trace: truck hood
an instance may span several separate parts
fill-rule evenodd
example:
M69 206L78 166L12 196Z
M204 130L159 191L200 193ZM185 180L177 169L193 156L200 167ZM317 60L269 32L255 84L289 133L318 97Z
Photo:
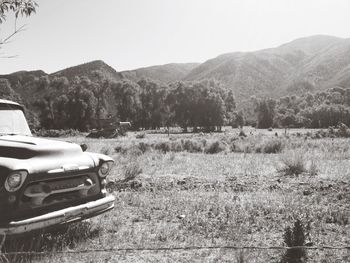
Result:
M52 155L73 154L77 154L82 153L81 147L75 144L59 141L45 139L28 136L14 135L12 136L0 136L0 157L6 157L18 159L28 159L35 156L42 155Z
M28 136L13 135L7 136L0 136L0 166L5 167L11 170L20 170L22 169L26 170L30 173L35 173L54 170L55 169L66 168L68 169L76 167L85 167L85 169L93 167L95 165L94 161L89 154L83 152L79 145L71 143Z

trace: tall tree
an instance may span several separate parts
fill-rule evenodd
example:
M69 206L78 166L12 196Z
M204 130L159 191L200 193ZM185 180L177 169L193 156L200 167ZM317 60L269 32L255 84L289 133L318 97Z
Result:
M165 104L166 98L168 94L168 87L162 86L158 83L154 81L150 80L142 79L137 83L140 88L140 100L141 106L140 113L140 117L142 121L142 128L150 128L155 129L165 125L164 117L166 119L167 109Z
M139 96L140 90L139 86L135 83L130 81L125 80L123 81L114 83L111 88L114 98L116 105L118 118L122 121L131 121L134 127L139 127L140 123L139 114L141 105Z
M261 99L257 101L257 102L255 110L257 114L257 127L260 128L268 128L273 126L273 124L275 113L275 107L276 103L275 100L271 99Z
M96 118L99 119L105 117L106 113L105 113L107 105L107 97L112 85L112 82L103 75L101 71L95 71L93 74L93 78L91 86L91 89L97 101L96 110Z
M20 102L21 100L20 96L12 89L10 82L6 79L0 79L0 98L5 99L13 100L16 101Z
M172 108L174 112L174 119L177 124L186 132L188 127L189 127L189 116L188 116L190 111L189 107L191 99L187 91L188 87L189 86L186 86L184 82L178 82L173 84L172 92L173 102L172 100L173 105Z
M68 100L66 108L67 115L67 120L69 123L71 128L76 129L83 131L89 130L93 126L94 122L93 121L95 116L96 100L94 96L92 91L86 88L90 86L91 82L88 78L84 77L77 77L70 86L68 90Z

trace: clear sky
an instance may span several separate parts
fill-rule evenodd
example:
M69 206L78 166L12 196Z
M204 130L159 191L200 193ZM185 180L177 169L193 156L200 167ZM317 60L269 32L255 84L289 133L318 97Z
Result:
M174 62L201 62L227 52L256 50L276 46L300 37L318 34L326 34L350 39L350 0L344 0L37 0L39 7L36 15L19 21L20 24L27 23L27 30L16 36L11 43L3 47L2 52L8 55L19 55L15 59L0 59L0 74L21 70L42 69L49 73L71 66L97 59L103 60L118 71ZM13 29L14 24L11 18L6 23L0 25L0 37L2 38Z

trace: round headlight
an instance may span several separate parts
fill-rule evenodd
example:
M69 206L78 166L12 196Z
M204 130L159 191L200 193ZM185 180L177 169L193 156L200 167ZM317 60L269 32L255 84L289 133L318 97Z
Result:
M5 187L7 191L12 192L17 191L22 185L27 175L28 174L24 171L19 171L13 173L8 176L5 182Z
M14 188L18 187L21 183L21 175L16 173L17 174L14 174L10 175L7 179L8 184L10 188Z
M112 162L105 162L103 163L102 163L100 167L98 172L100 177L106 177L110 171L112 166Z

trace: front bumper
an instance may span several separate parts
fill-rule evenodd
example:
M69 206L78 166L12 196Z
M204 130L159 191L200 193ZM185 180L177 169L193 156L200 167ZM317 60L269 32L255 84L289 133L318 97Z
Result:
M31 231L46 228L51 226L64 224L72 222L78 221L98 215L108 211L114 208L115 197L111 195L100 199L76 206L67 208L52 212L39 216L19 221L11 221L8 225L4 227L0 227L0 235L9 235L20 234Z

